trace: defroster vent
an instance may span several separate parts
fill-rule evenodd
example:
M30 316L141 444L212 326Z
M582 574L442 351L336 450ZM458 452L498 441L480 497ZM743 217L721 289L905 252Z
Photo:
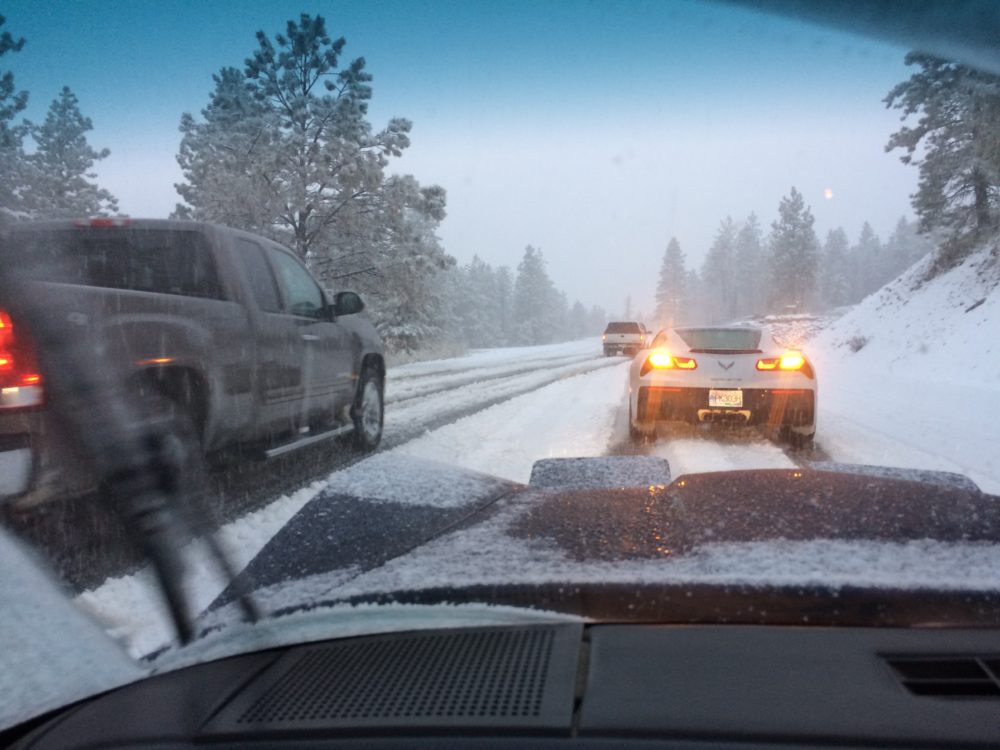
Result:
M581 626L567 625L536 627L423 632L359 638L292 649L243 690L204 728L207 735L236 735L248 731L300 732L351 728L372 730L395 727L487 728L501 729L506 725L556 731L568 729L571 718Z
M937 656L902 657L887 657L886 661L906 688L915 695L943 698L986 698L1000 700L1000 656L975 657L971 656Z

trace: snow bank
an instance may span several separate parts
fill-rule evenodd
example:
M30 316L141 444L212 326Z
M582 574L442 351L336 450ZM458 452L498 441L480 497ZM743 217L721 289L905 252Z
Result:
M988 492L1000 493L1000 265L997 247L987 247L967 258L962 264L931 280L925 281L932 260L928 257L841 317L810 342L808 350L817 367L820 385L818 443L836 461L955 471L968 475Z

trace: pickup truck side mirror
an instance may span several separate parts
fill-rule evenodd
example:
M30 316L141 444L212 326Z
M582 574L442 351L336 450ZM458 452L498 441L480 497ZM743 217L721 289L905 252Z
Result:
M336 294L333 306L334 313L338 316L355 314L361 312L365 307L364 303L358 294L348 291L344 291Z

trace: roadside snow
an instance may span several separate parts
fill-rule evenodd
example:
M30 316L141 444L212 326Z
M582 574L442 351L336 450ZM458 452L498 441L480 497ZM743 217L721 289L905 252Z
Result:
M926 259L878 292L864 300L811 341L808 350L817 367L819 379L819 416L817 440L826 452L836 461L955 471L970 476L985 492L1000 493L1000 266L987 247L946 273L923 283L931 259Z
M389 452L389 456L409 456L442 462L524 483L529 482L533 461L544 458L604 455L612 441L625 437L619 430L622 415L626 408L627 361L618 365L564 379L452 423Z

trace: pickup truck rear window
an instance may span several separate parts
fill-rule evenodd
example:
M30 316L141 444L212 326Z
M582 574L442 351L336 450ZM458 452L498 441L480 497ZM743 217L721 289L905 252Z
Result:
M605 333L630 334L641 334L642 330L637 322L613 322L608 324Z
M200 232L116 227L99 229L81 228L41 232L14 232L12 240L22 252L52 261L46 268L46 277L51 281L87 286L208 298L221 298L221 289L213 257L206 238Z

